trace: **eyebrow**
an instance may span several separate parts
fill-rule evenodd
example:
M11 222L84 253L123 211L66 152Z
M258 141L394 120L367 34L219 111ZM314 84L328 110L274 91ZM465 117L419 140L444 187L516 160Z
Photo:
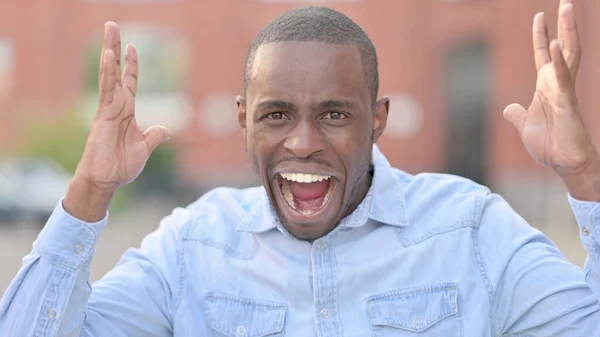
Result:
M350 101L338 100L328 100L319 103L312 107L315 108L319 109L340 108L344 108L351 109L355 107L354 103Z
M266 100L257 104L256 110L260 110L279 109L286 110L297 110L297 107L292 103L287 101L279 100ZM312 105L312 109L317 110L329 109L334 108L344 108L351 109L355 107L354 103L350 101L340 100L326 100Z
M276 108L274 109L291 110L296 110L296 109L293 103L285 101L279 100L267 100L259 103L257 105L256 109L259 110L266 110Z

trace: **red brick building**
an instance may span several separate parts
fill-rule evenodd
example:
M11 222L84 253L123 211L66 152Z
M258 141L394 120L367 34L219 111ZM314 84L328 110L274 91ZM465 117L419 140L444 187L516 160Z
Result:
M508 103L519 102L527 107L533 94L536 74L531 43L531 23L536 12L546 12L551 34L555 34L558 0L339 0L318 2L345 12L364 28L377 46L380 62L381 94L392 97L392 111L388 128L380 145L393 164L408 171L446 171L464 174L502 189L521 187L514 181L538 182L536 191L549 181L538 178L548 173L529 158L511 125L502 119L502 110ZM246 163L241 133L237 129L233 97L242 92L243 62L248 45L260 28L283 11L312 2L299 0L27 0L2 0L0 4L0 139L6 144L18 144L18 135L10 132L16 113L54 114L89 92L87 61L92 46L101 42L103 23L109 20L144 31L148 27L163 35L161 47L186 50L172 62L183 75L170 81L179 80L171 89L154 88L159 92L171 92L168 100L147 102L148 109L158 109L157 121L179 118L176 140L182 175L201 184L247 180L251 173ZM597 34L597 23L600 19L600 2L595 0L578 0L575 6L584 48L584 56L578 81L579 99L590 130L599 144L597 128L600 124L596 111L600 110L600 68L595 64L600 58L600 39ZM160 54L154 64L164 66ZM140 82L144 82L145 74L140 72Z

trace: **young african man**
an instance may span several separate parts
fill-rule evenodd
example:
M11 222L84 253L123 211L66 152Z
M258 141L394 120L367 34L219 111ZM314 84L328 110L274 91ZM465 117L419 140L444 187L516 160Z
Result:
M390 102L386 97L378 99L378 75L376 51L367 35L345 15L323 7L305 7L285 13L261 31L251 45L246 62L244 95L237 98L240 124L244 132L248 157L263 186L241 190L224 188L212 190L190 206L176 210L162 221L158 230L145 238L140 249L129 250L113 270L91 287L88 282L96 243L106 223L108 205L117 188L136 179L153 149L168 138L168 130L157 125L143 132L136 124L133 105L137 86L137 55L132 45L126 48L126 65L120 81L120 35L115 23L107 23L101 63L99 106L86 148L66 197L60 202L0 304L0 335L7 336L342 336L600 336L600 245L599 240L600 160L581 119L574 86L581 54L571 1L562 0L560 9L559 41L548 42L543 13L535 16L533 38L538 79L532 104L527 110L517 104L506 107L505 116L514 124L533 159L556 170L570 192L569 199L581 229L589 258L584 271L570 263L545 236L528 225L501 197L466 179L439 174L410 175L391 167L375 144L384 131Z

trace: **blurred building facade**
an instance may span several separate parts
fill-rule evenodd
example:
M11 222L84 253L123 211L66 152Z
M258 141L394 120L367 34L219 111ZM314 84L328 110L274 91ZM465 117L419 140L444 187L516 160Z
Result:
M507 104L517 102L527 106L533 95L536 77L531 40L531 23L536 12L545 11L551 34L555 34L558 0L339 0L335 1L249 0L28 0L2 0L0 4L0 142L11 148L19 148L20 136L14 127L17 118L34 119L38 116L55 116L76 103L86 115L93 114L97 79L97 63L104 21L114 20L122 27L123 43L135 43L140 53L140 91L137 103L138 115L142 125L162 123L176 131L173 143L177 152L177 167L181 179L200 188L218 185L244 185L254 179L244 151L243 137L237 125L234 97L243 91L243 62L250 41L263 26L283 11L306 4L323 4L342 11L362 26L377 46L380 64L381 94L392 98L388 127L379 145L394 165L409 172L434 171L463 175L490 186L500 192L530 219L568 217L564 192L551 173L531 160L511 125L502 119L502 111ZM595 22L600 21L600 1L579 0L575 6L584 52L578 84L580 103L590 130L598 145L600 119L595 112L600 110L600 98L596 93L600 83L600 69L593 61L600 59L600 41L595 34Z

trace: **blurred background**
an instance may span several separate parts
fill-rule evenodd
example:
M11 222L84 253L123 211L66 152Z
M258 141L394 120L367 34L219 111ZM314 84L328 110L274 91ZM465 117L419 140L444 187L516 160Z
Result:
M551 171L536 164L527 154L512 126L501 117L503 108L514 101L528 106L533 95L536 77L531 40L532 19L538 11L546 12L551 36L556 37L558 0L336 0L329 1L271 0L0 0L0 292L4 292L58 200L63 196L80 157L96 106L99 58L104 22L111 20L120 24L123 44L132 43L138 48L140 63L140 83L137 101L137 117L142 127L160 123L172 129L172 140L154 152L143 174L132 184L120 190L111 208L111 216L94 261L92 278L96 280L112 267L126 248L136 246L175 206L186 205L214 186L249 186L258 183L246 161L242 135L237 124L234 97L243 91L243 62L252 37L266 24L283 11L307 4L323 4L342 11L363 27L377 47L380 65L381 92L392 99L389 121L380 146L393 165L411 173L430 171L462 175L487 185L505 197L531 224L548 234L574 263L582 265L585 257L564 188ZM600 68L595 64L600 58L600 40L596 34L600 15L600 0L577 0L575 6L584 52L578 83L578 95L588 128L598 145Z

